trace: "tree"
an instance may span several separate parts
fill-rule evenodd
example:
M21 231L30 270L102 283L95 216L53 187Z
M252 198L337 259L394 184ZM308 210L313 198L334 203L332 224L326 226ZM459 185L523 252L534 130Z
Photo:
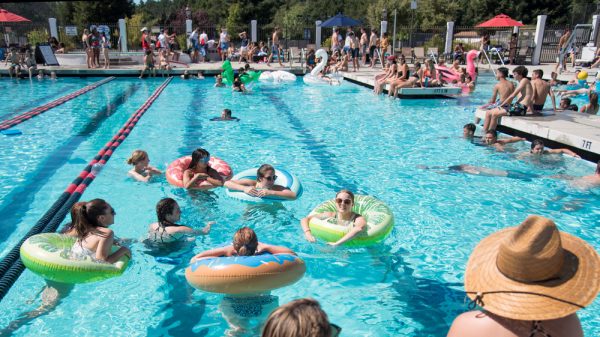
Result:
M63 24L73 23L81 27L87 27L93 23L109 23L116 22L122 18L129 17L133 14L134 8L133 0L105 0L103 1L77 2L72 3L66 2L59 3L59 12L62 16Z

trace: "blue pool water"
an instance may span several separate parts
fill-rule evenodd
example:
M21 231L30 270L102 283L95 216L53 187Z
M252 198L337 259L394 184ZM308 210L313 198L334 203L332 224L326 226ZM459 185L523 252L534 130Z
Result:
M0 334L23 336L32 334L92 336L113 335L142 336L251 336L271 309L298 297L313 297L320 301L332 321L343 327L343 336L445 336L454 316L465 310L462 282L467 258L480 239L503 227L517 225L531 213L553 218L561 229L589 241L596 249L600 248L598 193L571 188L567 181L550 178L556 175L582 176L594 172L591 163L553 155L539 162L519 156L528 150L529 143L511 145L505 154L472 144L460 138L463 125L473 119L473 108L487 101L494 81L484 76L476 94L465 100L392 100L372 95L368 89L347 83L338 88L305 86L300 80L291 86L256 86L251 94L244 96L212 87L212 81L174 79L146 113L83 196L83 200L103 197L116 209L115 233L122 238L143 239L149 223L155 221L154 204L163 197L176 198L182 209L182 223L201 228L207 220L217 221L209 235L199 237L194 244L169 253L152 250L139 241L132 244L133 262L123 276L97 283L76 285L54 310L32 321L24 313L38 308L44 281L27 270L0 304ZM20 125L23 136L3 137L0 143L0 256L4 255L40 217L83 168L163 80L118 79ZM272 292L271 296L244 300L196 291L185 282L184 269L193 253L230 242L234 231L244 224L255 229L261 241L287 246L298 252L307 264L307 273L298 283ZM265 206L249 205L227 197L224 190L189 192L169 186L164 176L145 185L128 179L125 161L134 149L148 150L152 164L164 169L174 159L188 154L200 145L230 163L235 172L266 163L289 170L302 180L304 192L300 200ZM299 222L311 209L343 187L380 198L394 210L396 226L389 237L379 246L361 249L334 248L304 241ZM519 179L465 175L443 169L460 163L521 172ZM598 300L579 313L587 336L600 332L600 305ZM45 91L58 93L67 85L83 86L99 79L60 79ZM210 122L224 108L231 108L241 122ZM15 98L8 103L18 107L29 102ZM2 78L0 85L13 90L12 84Z

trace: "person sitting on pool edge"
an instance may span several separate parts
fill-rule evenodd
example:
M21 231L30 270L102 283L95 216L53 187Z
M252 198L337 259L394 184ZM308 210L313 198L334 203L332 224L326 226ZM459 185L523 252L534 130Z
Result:
M210 231L211 227L215 222L208 222L204 228L199 230L186 226L177 224L180 219L181 213L181 209L175 200L171 198L164 198L159 201L156 206L156 210L158 221L149 225L148 230L148 240L149 240L155 243L169 243L179 241L186 236L207 235Z
M249 195L257 197L276 196L290 200L294 200L297 196L296 193L280 185L276 185L275 182L277 178L274 167L268 164L262 164L257 171L257 176L256 180L249 179L231 180L225 182L224 186L230 190L241 191Z
M235 117L232 117L232 111L229 109L224 109L222 112L220 117L211 118L211 121L239 121L239 118Z
M264 253L277 254L296 254L295 252L285 247L266 244L258 241L256 233L250 227L243 227L236 231L233 240L232 245L213 249L205 251L196 255L191 259L190 263L192 263L196 260L201 258L212 257L247 256L259 255Z
M183 174L183 187L188 189L204 180L215 186L223 186L223 179L216 170L209 166L210 156L209 152L202 148L198 148L193 152L191 161L188 167Z
M531 143L531 147L530 154L532 155L536 155L540 156L544 154L565 154L576 158L580 158L581 157L574 152L570 150L565 148L551 149L545 149L544 143L542 139L536 139Z
M512 137L505 139L497 139L497 130L487 130L482 140L485 145L492 146L499 151L504 151L504 145L521 141L525 141L525 138L517 137Z
M341 226L351 227L351 229L341 238L336 242L328 242L327 244L334 246L337 246L352 239L366 227L366 219L362 216L352 211L354 204L354 194L348 190L344 189L339 191L336 195L335 201L337 212L326 212L307 216L301 220L301 226L304 232L305 238L310 242L315 242L316 240L312 234L309 225L310 220L314 217L321 219L329 219L334 223Z
M75 257L82 257L89 256L95 261L111 263L115 263L123 256L131 257L131 251L126 247L121 247L111 255L111 249L114 243L114 232L108 227L114 223L115 211L107 202L101 199L94 199L88 202L78 202L73 205L71 213L73 217L72 227L75 233L77 240L71 250L71 254Z
M138 181L143 182L148 182L153 176L162 174L163 172L159 170L154 167L149 165L150 160L148 155L146 151L140 150L135 150L127 161L127 164L135 166L128 172L128 176L129 176Z

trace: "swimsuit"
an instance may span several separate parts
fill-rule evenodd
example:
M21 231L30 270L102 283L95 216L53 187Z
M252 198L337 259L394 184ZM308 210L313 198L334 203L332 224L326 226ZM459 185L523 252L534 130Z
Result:
M85 247L84 247L81 241L77 240L71 249L71 257L78 260L84 260L88 257L92 259L95 262L100 262L100 261L96 259L96 253Z
M525 116L527 110L526 107L519 103L516 103L512 105L508 111L509 115L512 116Z
M337 218L337 212L336 215L330 219L329 223L330 222L337 225L348 227L353 227L356 219L358 218L359 214L353 214L352 218L348 220L342 220Z
M166 222L162 223L159 223L157 230L148 230L148 240L158 243L170 243L179 241L186 235L182 235L179 233L171 234L166 232L166 227L181 227L181 225Z

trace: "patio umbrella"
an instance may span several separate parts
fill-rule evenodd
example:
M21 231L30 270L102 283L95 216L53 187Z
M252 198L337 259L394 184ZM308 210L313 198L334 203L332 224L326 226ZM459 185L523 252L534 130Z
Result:
M0 9L0 22L19 22L30 21L30 20L10 12L4 9Z
M499 14L493 18L478 25L475 27L507 27L522 26L524 25L520 22L514 20L507 15L503 14Z
M339 13L338 14L321 23L321 27L339 27L356 26L361 24L361 21L356 20L352 18L343 15L343 14Z

